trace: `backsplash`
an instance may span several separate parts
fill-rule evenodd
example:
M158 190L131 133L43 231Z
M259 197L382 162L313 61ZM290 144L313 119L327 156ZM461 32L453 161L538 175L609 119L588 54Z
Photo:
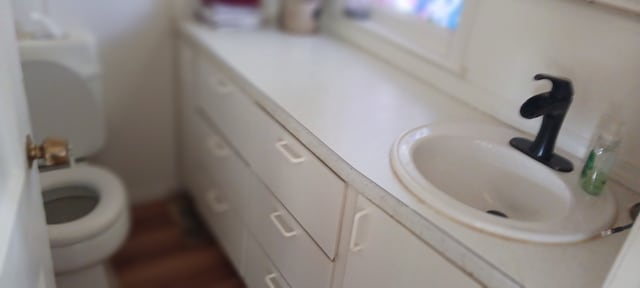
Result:
M533 81L533 74L544 73L567 77L573 80L575 91L574 99L557 143L561 148L583 159L600 116L613 106L618 107L617 114L625 118L627 124L614 177L636 191L640 191L640 151L634 148L640 146L640 113L633 113L640 109L640 58L636 54L640 49L640 18L635 15L581 1L534 0L528 1L496 0L485 0L474 3L474 22L463 56L463 72L458 74L446 71L427 61L381 41L361 30L345 27L337 21L326 21L326 27L334 33L382 57L443 91L475 106L518 128L533 134L537 133L541 119L527 120L520 117L519 110L522 103L531 96L549 89L549 83Z

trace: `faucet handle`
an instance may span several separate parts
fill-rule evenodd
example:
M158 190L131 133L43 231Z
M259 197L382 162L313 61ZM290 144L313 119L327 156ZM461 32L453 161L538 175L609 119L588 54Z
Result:
M573 90L573 86L571 80L567 78L562 77L558 77L546 74L537 74L534 76L534 80L547 80L551 81L552 85L552 89L548 93L549 97L556 99L568 99L570 102L574 93Z

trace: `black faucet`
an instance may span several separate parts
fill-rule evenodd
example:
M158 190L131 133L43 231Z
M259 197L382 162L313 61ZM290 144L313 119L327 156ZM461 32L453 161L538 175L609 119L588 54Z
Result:
M534 141L518 137L511 139L510 144L515 148L536 160L555 170L563 172L570 172L574 169L572 163L567 159L554 153L554 147L565 116L572 101L573 93L572 83L569 79L551 76L544 74L536 74L534 80L550 80L552 83L552 89L547 92L539 94L530 98L521 106L520 113L523 118L532 119L543 115L542 125Z

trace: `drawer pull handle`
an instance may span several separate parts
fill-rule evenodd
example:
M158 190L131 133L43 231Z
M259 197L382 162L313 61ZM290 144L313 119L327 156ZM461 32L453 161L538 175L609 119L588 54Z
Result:
M304 157L293 151L288 142L283 140L276 143L275 147L283 154L288 161L294 164L302 163L305 159Z
M275 273L274 273L267 275L264 280L266 281L265 282L269 288L281 288L282 286L278 284L278 283L273 280L276 280L278 277L279 276Z
M278 211L279 212L271 213L270 217L275 226L276 226L283 236L287 238L292 237L298 234L298 231L294 229L291 231L287 231L284 227L282 223L280 222L279 217L282 216L282 212Z
M358 240L358 233L360 229L360 224L363 217L368 214L368 210L365 209L357 213L354 217L352 232L349 246L351 251L353 252L357 252L361 250L362 250L363 246Z
M210 190L207 194L207 198L209 205L215 213L222 213L228 210L229 209L229 205L224 201L221 198L215 190Z
M211 151L212 151L214 156L219 157L224 157L228 155L230 151L228 147L222 141L219 137L215 136L211 136L208 141L208 146Z

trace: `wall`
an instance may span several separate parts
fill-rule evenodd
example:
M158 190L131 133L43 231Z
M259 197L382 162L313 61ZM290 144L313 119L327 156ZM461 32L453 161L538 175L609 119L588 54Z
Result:
M542 72L560 75L573 79L576 93L559 140L560 147L580 157L584 156L598 119L611 103L617 103L617 114L626 118L627 126L616 177L640 192L640 150L634 149L640 145L640 104L640 59L637 54L640 49L640 21L638 16L576 0L466 0L476 2L472 28L463 57L464 73L450 72L395 46L352 24L347 24L334 18L326 22L328 28L341 37L385 58L392 63L445 92L494 115L504 121L531 133L536 133L541 120L525 120L518 115L519 107L527 98L549 88L548 83L535 83L532 78L534 74Z
M120 0L98 1L66 0L31 0L31 4L24 0L14 0L14 4L20 7L37 6L44 7L52 17L68 27L83 27L95 33L98 40L104 75L104 99L106 107L108 128L107 143L103 151L90 160L95 163L110 168L124 180L133 202L140 202L162 197L176 189L174 122L174 101L175 88L173 10L173 0Z
M200 0L175 0L173 1L169 1L173 4L174 18L178 20L182 20L187 19L193 16L197 8L200 4Z

